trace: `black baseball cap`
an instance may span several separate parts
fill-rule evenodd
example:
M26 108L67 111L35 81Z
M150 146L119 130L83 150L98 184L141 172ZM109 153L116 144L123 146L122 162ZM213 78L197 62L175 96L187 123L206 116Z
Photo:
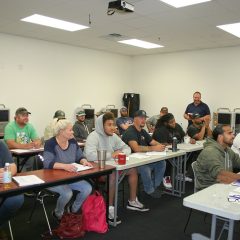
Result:
M192 114L191 118L194 119L202 118L200 117L202 116L198 113L193 113L195 114Z
M143 110L139 110L134 113L134 117L145 117L146 118L147 116L146 112Z
M22 107L21 107L16 110L15 115L20 115L27 114L31 114L31 112L29 112L26 108Z
M57 110L54 115L53 118L64 119L65 119L65 113L61 110Z

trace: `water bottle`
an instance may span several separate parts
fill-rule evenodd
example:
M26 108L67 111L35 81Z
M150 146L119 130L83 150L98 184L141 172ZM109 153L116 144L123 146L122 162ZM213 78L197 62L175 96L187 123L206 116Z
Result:
M175 137L173 137L172 142L172 152L176 152L177 150L177 138Z
M5 165L3 175L3 183L6 184L11 183L12 181L12 176L10 168L10 164L9 163L5 163Z

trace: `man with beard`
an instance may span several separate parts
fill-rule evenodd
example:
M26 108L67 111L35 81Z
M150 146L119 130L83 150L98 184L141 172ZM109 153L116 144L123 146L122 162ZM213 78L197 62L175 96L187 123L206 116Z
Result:
M133 119L130 117L128 117L128 110L124 105L120 110L121 117L117 118L116 122L117 128L118 126L119 134L121 135L125 132L127 128L133 124Z
M240 179L240 175L233 173L233 168L240 168L240 159L239 155L233 152L230 147L233 143L234 135L232 130L229 125L217 125L212 134L212 138L208 138L201 153L200 153L195 166L195 173L198 180L196 183L196 189L200 190L218 182L228 184L236 180Z
M133 125L128 128L125 132L122 137L123 141L130 146L132 152L139 152L160 151L158 152L164 151L165 147L164 145L151 138L151 136L143 129L145 125L146 121L146 112L143 110L139 110L134 113L134 121ZM144 188L145 193L149 196L153 198L161 198L161 193L159 187L162 181L164 174L166 166L166 161L160 161L153 163L149 164L138 167L138 172L140 173ZM152 174L154 171L154 175Z
M192 125L189 126L187 130L187 134L192 138L196 140L202 140L206 138L207 137L211 137L212 135L212 131L210 128L208 119L201 120L204 119L198 114L193 114L192 117Z

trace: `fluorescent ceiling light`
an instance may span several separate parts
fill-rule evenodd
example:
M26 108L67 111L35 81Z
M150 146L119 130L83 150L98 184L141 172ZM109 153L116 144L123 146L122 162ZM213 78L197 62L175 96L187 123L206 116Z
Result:
M225 31L238 37L239 39L240 37L240 23L234 23L232 24L221 25L217 26L217 27Z
M126 40L118 41L120 43L131 45L138 47L144 48L147 49L157 48L164 47L164 46L148 42L136 39L130 39Z
M68 31L76 31L88 28L90 27L86 26L85 26L69 22L45 16L37 14L35 14L28 17L21 19L21 21L23 21L38 24L46 26L60 29Z
M159 0L170 5L177 8L183 7L191 5L193 5L205 2L212 1L210 0Z

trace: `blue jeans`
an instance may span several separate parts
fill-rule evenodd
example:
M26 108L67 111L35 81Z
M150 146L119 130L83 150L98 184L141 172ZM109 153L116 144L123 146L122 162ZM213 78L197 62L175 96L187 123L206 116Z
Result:
M10 220L10 218L14 216L17 211L23 204L24 200L24 196L22 195L19 195L15 196L9 197L4 200L2 199L0 199L0 226L9 220ZM2 203L1 200L3 201Z
M80 208L85 199L89 196L92 190L92 186L86 181L84 180L80 180L82 181L71 183L72 184L62 185L58 186L49 188L48 189L54 192L56 192L60 195L57 201L55 212L56 216L60 218L63 214L64 213L64 209L67 204L71 199L73 194L72 190L76 190L79 191L73 204L71 208L72 212L77 212Z
M153 193L158 186L160 186L161 183L165 172L166 166L166 162L164 161L161 161L153 163L146 165L145 165L138 167L138 172L140 173L142 182L143 182L144 190L147 194L149 194ZM151 173L154 171L154 174Z

